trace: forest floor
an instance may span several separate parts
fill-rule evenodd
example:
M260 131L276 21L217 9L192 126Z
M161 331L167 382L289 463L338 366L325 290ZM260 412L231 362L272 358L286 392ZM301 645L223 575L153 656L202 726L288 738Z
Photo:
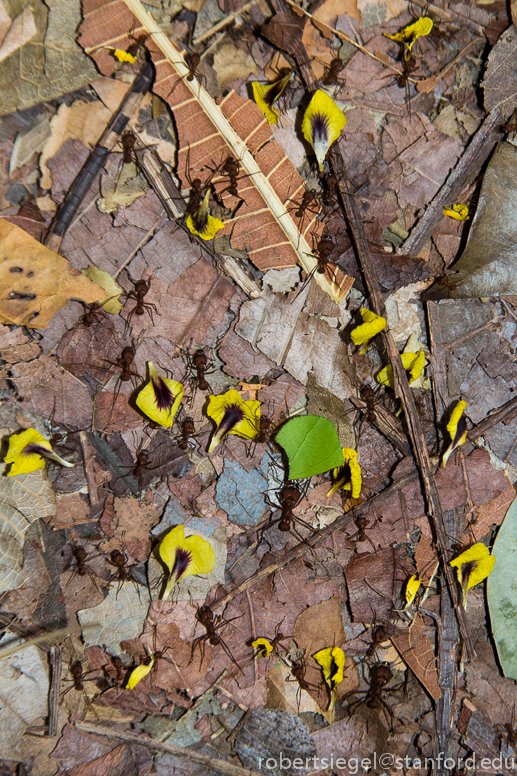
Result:
M249 774L466 773L510 773L517 736L514 641L514 485L517 478L517 293L512 271L515 148L505 140L517 90L511 70L513 31L505 4L424 6L434 28L408 45L391 38L417 19L414 6L398 0L363 6L326 0L298 16L284 0L239 4L232 0L146 7L177 47L191 53L178 73L168 64L166 44L136 1L114 0L98 7L85 1L79 33L71 44L69 83L49 21L34 13L47 58L42 67L29 32L0 63L0 83L10 73L0 125L3 267L0 271L0 421L4 459L14 435L34 428L69 466L47 458L43 468L31 469L26 452L2 464L0 510L1 658L0 773L46 775ZM175 550L188 573L163 597L168 574L161 541L179 526L212 546L211 571L195 567ZM337 142L315 162L315 136L302 132L302 118L316 89L324 92L347 122ZM251 432L234 425L216 446L215 397L232 392L226 402L251 412ZM278 123L269 125L253 98L251 84L284 79ZM356 450L362 485L331 491L341 448ZM387 318L387 329L363 349L351 340L365 307ZM460 400L465 402L466 439L441 463L451 440L447 425ZM290 437L293 420L326 418L331 436ZM396 352L425 355L425 369L408 386ZM192 234L205 229L200 211L204 197L221 225L214 240ZM91 151L103 137L102 163L74 200ZM481 557L460 567L470 591L466 609L453 560L470 548ZM147 414L138 395L162 385L163 414ZM133 102L120 131L105 130L114 113L129 93ZM150 63L154 92L129 89ZM455 203L469 206L468 221L443 215ZM497 562L487 584L479 568L492 550ZM2 656L2 649L38 636L44 640ZM391 387L375 378L392 361ZM407 591L413 574L422 582L414 601ZM273 647L267 659L253 641L266 638ZM167 390L183 392L172 409ZM345 465L345 483L358 470ZM313 657L326 649L323 667Z

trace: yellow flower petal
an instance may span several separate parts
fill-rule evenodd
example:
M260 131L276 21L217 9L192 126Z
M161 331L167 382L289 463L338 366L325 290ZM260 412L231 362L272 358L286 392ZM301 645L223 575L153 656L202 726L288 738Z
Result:
M172 427L174 419L181 402L184 391L183 385L177 381L160 376L152 363L148 361L149 383L137 393L136 403L142 412L153 421L166 428Z
M495 556L491 555L489 549L482 543L477 543L470 548L448 563L457 569L458 580L462 588L463 594L463 605L466 609L467 601L467 592L473 587L489 576L495 564L496 560Z
M385 36L395 41L403 43L406 48L405 59L409 61L412 46L419 37L428 35L431 31L433 27L433 21L429 17L420 17L413 23L405 27L400 31L392 36L384 32Z
M420 376L426 364L426 359L423 351L419 351L417 354L408 352L401 354L401 359L405 370L409 372L408 378L410 384ZM393 389L394 387L394 382L392 366L390 364L379 371L376 377L376 381Z
M119 62L132 64L137 61L137 57L123 50L114 48L116 49L112 49L113 55Z
M218 231L224 227L224 222L210 215L208 205L209 201L210 191L207 191L204 199L197 211L193 215L189 215L186 220L186 225L190 232L199 236L205 240L213 239Z
M273 649L273 647L270 641L264 638L259 638L252 642L252 645L254 648L259 650L259 654L266 658L268 658Z
M131 690L146 676L149 674L153 667L154 663L154 656L151 656L149 664L142 664L136 667L131 673L129 677L126 685L126 689Z
M369 310L362 308L360 312L364 323L353 329L350 334L352 341L356 346L367 343L379 333L385 329L386 325L386 320L382 317ZM360 352L365 352L365 350Z
M332 99L322 90L317 90L310 102L305 112L302 123L302 131L305 138L313 147L318 163L320 171L323 171L323 166L326 155L330 147L338 138L347 121L344 115Z
M330 690L330 702L327 711L332 712L335 706L337 695L336 690L343 678L345 662L345 656L343 650L337 646L333 648L326 648L319 651L312 656L322 668L324 679Z
M342 466L338 467L333 470L331 478L333 483L332 487L326 495L327 498L339 489L350 490L352 498L358 498L361 492L362 484L362 477L361 468L357 459L357 451L347 448L342 448L343 458L344 462Z
M211 544L205 539L197 535L192 535L185 538L183 525L179 525L170 531L164 538L159 547L159 553L162 560L169 569L170 573L168 577L165 590L161 598L166 599L178 581L185 577L198 574L208 574L213 570L215 563L215 555Z
M451 208L446 207L443 211L443 214L452 218L456 220L469 220L469 209L467 205L463 204L453 204Z
M237 390L231 389L225 393L215 396L210 396L206 413L215 423L217 428L212 437L208 452L212 452L227 434L233 434L248 439L252 439L257 435L260 425L260 402L256 400L244 401Z
M450 456L457 448L465 443L467 434L467 424L464 412L467 406L467 402L460 400L454 408L447 426L447 430L451 439L451 443L443 455L442 466L445 467Z
M24 473L31 473L44 468L45 464L44 458L47 458L72 469L74 465L66 461L53 452L51 445L39 432L31 428L10 437L8 451L5 457L5 463L11 463L12 466L7 476L14 476Z
M405 587L406 608L408 608L414 600L419 589L422 583L417 574L413 574L408 580Z
M273 107L274 102L279 98L284 91L292 77L291 71L285 76L272 83L262 84L256 82L252 82L252 87L254 100L265 116L269 124L277 124L279 119L279 113Z

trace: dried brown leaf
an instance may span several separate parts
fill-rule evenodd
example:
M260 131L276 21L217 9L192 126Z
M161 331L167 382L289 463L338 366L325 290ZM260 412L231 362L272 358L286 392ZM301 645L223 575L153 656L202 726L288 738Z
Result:
M46 328L55 312L65 305L69 298L78 298L88 302L93 302L106 296L101 289L76 270L67 260L42 245L20 228L1 218L0 223L0 238L3 250L7 257L2 264L2 273L0 277L0 284L2 288L2 301L0 305L0 322L39 328Z
M439 685L436 659L431 641L425 632L422 616L416 612L413 624L403 632L399 631L391 636L391 640L398 650L402 658L423 685L434 700L441 698L441 690Z

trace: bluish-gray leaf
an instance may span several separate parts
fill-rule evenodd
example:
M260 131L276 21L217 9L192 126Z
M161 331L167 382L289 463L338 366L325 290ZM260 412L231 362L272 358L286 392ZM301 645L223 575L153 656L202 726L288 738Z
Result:
M225 460L223 471L217 483L216 492L216 501L219 507L227 513L230 521L241 526L256 526L263 516L267 508L264 495L268 486L266 479L257 469L248 472L237 462Z

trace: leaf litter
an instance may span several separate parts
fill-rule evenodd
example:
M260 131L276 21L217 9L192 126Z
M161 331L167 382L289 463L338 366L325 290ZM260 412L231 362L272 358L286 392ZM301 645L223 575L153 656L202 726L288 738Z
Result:
M169 766L195 773L194 750L163 754L156 739L182 747L203 744L205 773L239 763L260 773L260 758L305 754L304 773L331 773L320 758L342 756L350 765L333 764L335 773L349 773L354 760L390 749L415 774L441 741L459 769L467 756L496 757L513 749L515 691L502 637L510 623L491 589L498 576L469 591L467 613L450 604L444 564L479 541L511 568L511 548L493 540L516 496L515 315L511 202L500 180L512 157L508 127L516 103L511 79L502 76L512 46L510 22L500 9L430 9L437 35L418 39L405 77L399 45L389 38L414 21L411 9L361 9L320 5L314 23L279 7L268 18L260 4L241 10L226 2L213 19L236 14L215 33L207 6L194 12L207 37L198 47L200 62L186 71L170 69L162 42L136 0L106 4L99 22L94 6L84 6L80 42L107 77L86 89L54 103L28 99L49 131L40 160L41 134L27 134L28 149L2 180L4 244L10 262L4 267L1 387L4 452L10 435L35 427L75 469L47 463L45 472L3 478L0 537L3 621L24 638L80 622L84 633L58 645L29 714L16 711L17 726L2 738L1 761L33 762L34 772L164 773ZM407 439L415 422L403 393L376 386L375 375L387 361L380 336L361 354L349 340L360 309L369 307L369 283L352 225L342 216L336 158L343 159L399 350L413 332L424 343L429 381L413 392L447 529L433 524ZM109 183L98 169L59 241L47 228L124 94L134 72L145 66L147 51L155 59L161 100L145 98L131 116L134 150L119 135L110 148L115 211L95 205ZM165 571L155 557L162 536L178 525L212 543L216 557L214 572L180 582L169 601L158 601ZM333 429L332 441L317 439L327 458L344 446L357 449L363 484L359 499L342 490L327 498L331 480L315 462L322 451L304 451L304 440L288 438L297 416L323 418ZM348 121L319 175L297 126L314 90L323 88ZM206 412L209 397L238 389L244 401L260 401L257 439L229 435L212 454L206 453L213 429ZM149 363L186 387L172 430L155 429L135 403ZM234 269L226 278L219 243L204 245L166 215L182 201L185 208L209 190L212 213L224 221ZM271 130L250 98L249 78L274 82L279 49L293 74L279 102L280 126ZM334 712L314 653L340 647L346 655ZM460 399L466 402L468 441L441 467L450 413ZM462 169L457 187L440 209L431 242L404 250L442 195L449 170ZM33 120L14 113L1 117L0 151L7 160ZM485 148L500 143L486 170L467 156L487 114L496 128ZM147 180L133 201L116 194L127 155ZM98 302L107 294L78 273L91 267L109 273L122 310ZM167 173L169 200L142 160L155 141ZM477 654L461 662L454 617L463 617ZM440 214L455 202L467 203L475 214L471 223L450 223ZM181 48L188 28L156 9L155 17ZM457 681L449 698L452 726L439 711L447 665ZM125 689L130 671L152 661L151 669L133 690ZM309 283L283 272L297 262L316 271ZM414 573L423 583L414 602L406 606L405 585ZM9 233L27 228L23 254L11 252ZM140 738L141 747L117 742L113 723ZM275 645L269 659L256 655L251 643L259 637ZM12 676L18 683L37 669L33 657ZM136 60L120 64L109 41L114 40ZM4 704L12 708L20 691L6 683ZM66 679L48 695L59 659ZM85 81L92 79L88 58L74 60ZM266 269L278 271L276 279L257 288ZM436 278L428 303L418 296ZM220 102L205 104L200 85ZM59 717L57 739L45 734ZM248 147L260 168L250 173ZM223 128L228 119L242 145ZM484 110L477 87L483 74ZM481 30L492 43L488 58ZM85 718L96 731L79 729ZM263 172L268 188L256 185Z

